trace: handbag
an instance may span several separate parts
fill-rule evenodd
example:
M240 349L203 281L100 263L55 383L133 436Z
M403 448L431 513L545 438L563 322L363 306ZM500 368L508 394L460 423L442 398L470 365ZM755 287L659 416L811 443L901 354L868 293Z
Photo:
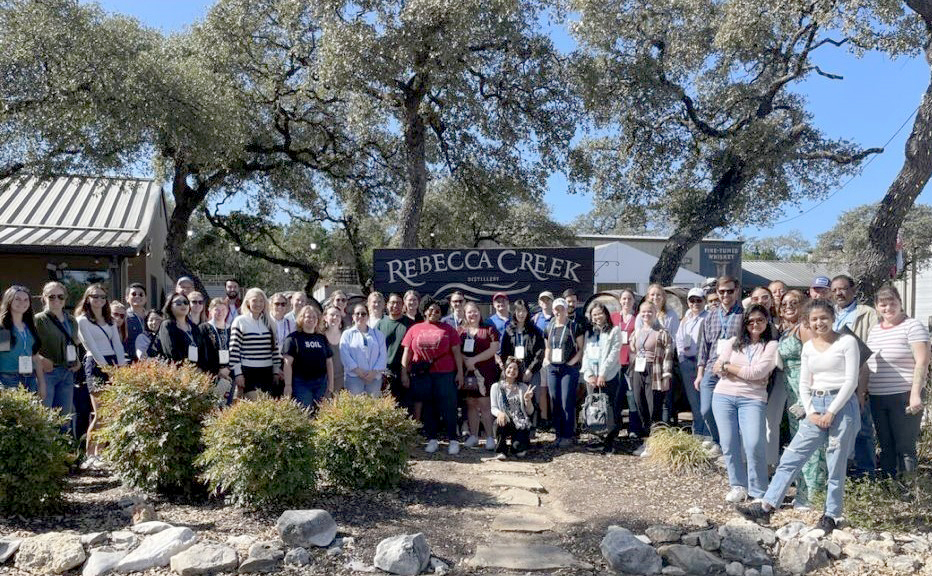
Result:
M592 433L597 434L610 432L614 427L614 416L607 393L593 392L586 397L580 417L584 426Z
M484 379L481 374L475 372L465 375L463 390L467 392L472 392L484 395L485 392Z
M411 376L419 377L427 375L429 373L432 363L429 361L416 361L418 362L413 362L410 368L410 372Z

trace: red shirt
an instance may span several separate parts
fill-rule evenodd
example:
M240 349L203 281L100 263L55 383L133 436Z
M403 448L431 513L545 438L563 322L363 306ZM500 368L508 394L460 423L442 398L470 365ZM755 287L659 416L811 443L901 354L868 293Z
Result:
M474 346L472 352L463 351L463 357L471 357L479 355L494 346L498 349L499 334L495 327L489 326L480 326L474 338ZM480 362L476 365L476 369L483 377L490 389L491 383L498 382L498 370L494 355L487 360ZM466 326L461 326L458 330L463 347L466 348L465 342L468 337Z
M610 315L614 325L619 327L619 331L627 333L627 342L631 341L635 327L636 314L632 314L627 323L622 322L621 312L615 312ZM630 346L625 342L621 347L619 354L621 366L627 366L630 362Z
M457 368L452 351L453 347L461 345L460 337L454 328L443 322L433 324L425 321L414 325L406 332L402 342L402 346L411 350L411 363L431 361L430 373L442 373L455 372Z

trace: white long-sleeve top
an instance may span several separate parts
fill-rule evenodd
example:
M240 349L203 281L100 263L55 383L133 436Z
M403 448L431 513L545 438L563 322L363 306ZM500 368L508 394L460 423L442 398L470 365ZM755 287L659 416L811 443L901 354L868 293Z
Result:
M340 357L346 374L353 374L355 369L366 371L385 371L387 360L385 336L378 330L370 328L364 333L353 326L342 332L339 348Z
M818 351L811 340L805 343L802 350L799 387L800 391L800 400L808 415L813 413L811 398L813 391L838 391L828 410L836 415L857 389L859 370L859 349L856 339L852 336L842 334L823 352Z
M619 353L621 348L620 329L614 325L609 332L601 331L597 339L591 334L586 334L586 346L582 364L584 377L594 376L603 378L607 381L615 377L620 369L620 357Z
M100 325L93 322L86 315L82 315L77 318L79 336L88 354L92 355L98 366L107 366L106 356L116 356L118 365L126 364L126 357L117 327L112 324L106 324Z

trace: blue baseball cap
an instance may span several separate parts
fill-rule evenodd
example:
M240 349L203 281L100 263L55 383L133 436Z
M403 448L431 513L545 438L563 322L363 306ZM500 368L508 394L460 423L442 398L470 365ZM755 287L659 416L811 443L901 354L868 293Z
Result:
M812 281L810 287L815 288L830 288L831 284L831 280L825 276L816 276Z

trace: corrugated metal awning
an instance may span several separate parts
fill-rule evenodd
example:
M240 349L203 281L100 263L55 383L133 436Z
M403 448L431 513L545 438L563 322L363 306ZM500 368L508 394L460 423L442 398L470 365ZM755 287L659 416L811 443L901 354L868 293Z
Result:
M742 284L745 288L766 285L772 281L781 280L789 287L806 288L810 286L812 279L818 276L826 276L830 278L840 274L847 274L847 268L843 265L823 262L819 263L758 260L742 260Z
M0 252L47 253L72 253L133 255L143 248L160 199L161 189L154 180L79 176L44 178L26 175L0 180Z

